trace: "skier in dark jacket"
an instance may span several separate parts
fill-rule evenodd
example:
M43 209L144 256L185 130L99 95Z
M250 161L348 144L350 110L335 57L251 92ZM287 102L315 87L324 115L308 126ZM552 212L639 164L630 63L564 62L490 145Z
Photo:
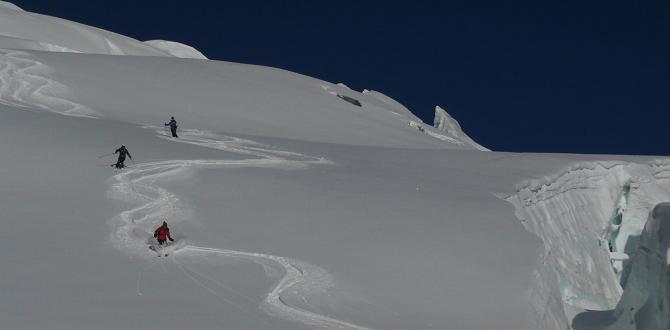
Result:
M118 158L117 163L112 166L115 166L117 169L121 169L125 167L124 162L127 156L131 159L133 158L132 157L129 152L123 144L120 148L115 151L115 155L117 153L119 154Z
M174 138L178 138L178 136L176 132L177 130L177 123L173 116L172 118L171 116L171 120L169 123L165 123L165 126L170 126L171 131L172 135Z
M167 223L164 221L162 225L155 230L154 234L154 238L156 238L159 244L162 245L166 242L167 239L171 240L169 241L174 241L170 234L170 232Z

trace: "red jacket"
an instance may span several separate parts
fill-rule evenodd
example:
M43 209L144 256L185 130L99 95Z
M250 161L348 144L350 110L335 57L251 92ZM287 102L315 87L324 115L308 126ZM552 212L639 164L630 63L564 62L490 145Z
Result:
M158 239L158 241L164 241L169 238L171 241L172 239L170 235L169 228L167 227L162 226L158 228L157 228L154 233L154 237Z

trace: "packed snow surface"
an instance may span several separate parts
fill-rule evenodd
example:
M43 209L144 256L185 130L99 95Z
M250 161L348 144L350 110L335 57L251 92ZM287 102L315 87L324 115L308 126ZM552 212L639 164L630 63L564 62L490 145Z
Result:
M144 42L66 20L27 12L7 2L0 2L0 225L0 258L5 266L0 277L0 325L10 329L58 328L265 329L562 329L654 330L669 329L668 229L670 189L670 162L659 157L532 154L485 152L443 108L436 107L433 125L426 125L405 106L379 91L362 91L275 68L209 60L189 46L163 41ZM158 248L151 232L166 220L176 242ZM126 144L132 156L124 170L113 170L115 148ZM179 139L172 138L164 124L173 115L178 122Z

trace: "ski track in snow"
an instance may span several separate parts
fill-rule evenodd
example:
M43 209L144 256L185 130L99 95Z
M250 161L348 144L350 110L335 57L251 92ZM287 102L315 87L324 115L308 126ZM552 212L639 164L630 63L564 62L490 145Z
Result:
M179 221L181 212L178 197L156 184L156 180L167 179L191 168L254 168L298 169L317 164L333 164L326 159L308 156L292 152L278 150L256 142L235 137L221 136L198 130L180 130L180 139L172 139L163 129L153 126L147 126L144 128L155 129L161 138L246 155L253 158L238 160L170 160L137 164L113 177L114 182L109 192L111 198L140 205L122 212L111 221L114 229L110 239L117 248L135 255L146 257L155 256L147 247L153 228L164 218L170 217L171 221ZM285 273L273 289L267 294L261 307L268 313L315 328L326 329L368 329L363 327L289 305L281 295L287 293L297 296L306 301L301 293L312 294L324 293L332 287L332 278L326 271L316 266L288 258L260 253L213 248L188 244L183 240L178 240L165 251L173 253L189 253L208 254L245 259L260 264L268 274L273 268L280 267ZM184 271L180 264L173 260L180 269ZM189 276L199 285L204 285ZM140 294L138 278L138 294Z
M47 77L50 69L42 63L36 60L27 52L0 49L0 103L11 106L27 109L35 107L64 115L82 117L94 117L98 114L87 107L57 95L67 94L68 88L64 85Z

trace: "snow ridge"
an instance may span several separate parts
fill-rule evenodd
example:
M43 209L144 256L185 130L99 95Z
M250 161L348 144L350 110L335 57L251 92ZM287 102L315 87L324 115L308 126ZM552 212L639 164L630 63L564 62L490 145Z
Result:
M428 134L428 135L440 140L463 146L465 145L465 143L456 138L451 137L443 134L436 133L429 129L427 129L420 123L416 121L411 120L409 123L409 126L417 129L421 132Z
M114 183L109 192L109 197L130 202L139 203L139 205L123 212L110 221L114 229L110 239L116 247L126 252L145 257L154 255L147 248L147 237L150 237L155 225L169 215L171 222L186 220L185 212L180 207L178 197L157 185L158 180L167 179L191 168L217 168L268 167L280 169L298 169L311 165L332 163L322 158L308 156L292 152L273 149L268 146L248 140L226 136L222 136L198 130L181 130L179 140L170 138L162 129L152 126L145 127L157 130L159 137L173 141L197 145L255 157L243 160L172 160L138 164L114 176ZM288 258L260 253L213 248L188 244L182 239L178 239L169 249L176 253L189 253L212 254L229 257L244 258L261 265L267 271L272 268L280 267L286 273L276 286L267 294L262 307L268 312L296 322L300 322L315 328L328 329L366 329L366 328L290 305L281 296L289 292L293 295L325 293L332 285L332 279L326 271L316 266Z
M180 43L172 41L160 40L150 40L148 41L144 41L144 43L176 57L183 58L202 59L206 61L207 57L199 51L193 47Z
M68 88L62 84L45 76L49 71L49 67L31 57L28 53L20 51L4 50L0 49L0 103L11 106L22 108L39 108L64 115L83 117L95 117L97 113L85 106L70 100L63 96L68 94Z
M491 151L477 143L466 134L465 133L458 122L442 108L439 106L435 106L434 124L434 128L438 130L454 137L469 144L478 150L483 151ZM439 134L433 133L432 136L442 139L443 138L438 137Z

